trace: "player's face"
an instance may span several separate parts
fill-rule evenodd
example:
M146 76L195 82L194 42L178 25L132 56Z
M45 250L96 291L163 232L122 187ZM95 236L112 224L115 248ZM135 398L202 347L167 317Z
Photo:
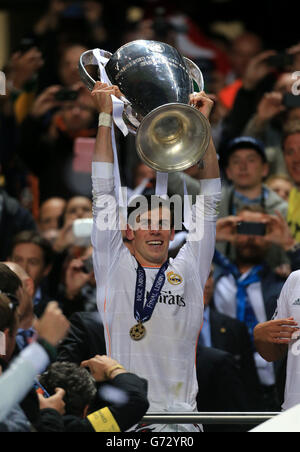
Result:
M140 215L137 219L135 230L132 233L134 252L135 256L141 265L147 266L162 265L167 260L170 241L174 239L174 231L170 225L170 211L166 208L159 208Z

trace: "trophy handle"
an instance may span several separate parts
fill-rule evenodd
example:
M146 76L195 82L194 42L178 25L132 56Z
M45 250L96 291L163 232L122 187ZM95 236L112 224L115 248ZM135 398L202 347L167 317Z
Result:
M190 72L194 85L194 91L199 92L204 91L204 80L203 75L201 71L197 65L191 60L185 57L183 57L184 60Z
M78 68L80 77L85 86L91 91L94 89L96 82L91 75L87 71L85 66L93 65L98 67L98 63L95 62L95 58L92 50L88 50L81 55L79 61ZM142 118L138 118L138 116L133 110L130 102L123 96L120 98L124 104L124 109L123 118L129 130L132 134L136 134L139 125ZM103 54L104 57L108 59L112 56L112 53L105 51Z

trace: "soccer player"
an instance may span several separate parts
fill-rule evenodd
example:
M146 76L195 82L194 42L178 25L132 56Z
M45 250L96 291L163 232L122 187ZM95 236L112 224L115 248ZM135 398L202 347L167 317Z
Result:
M277 308L273 320L263 323L257 325L254 331L255 344L258 351L264 359L270 362L278 361L287 357L287 364L284 401L282 408L283 411L290 409L300 403L299 379L300 363L299 357L300 319L300 304L299 293L300 271L295 271L288 278L282 290L277 303Z
M169 243L174 237L174 229L170 223L170 211L166 205L140 210L131 226L127 226L126 237L131 243L130 249L124 245L119 227L103 227L106 219L117 217L116 225L118 225L118 208L115 201L114 166L114 156L111 131L113 106L111 95L118 95L118 89L98 82L92 93L99 114L99 126L92 166L93 192L93 208L94 222L92 240L94 251L94 266L97 285L97 304L104 323L107 351L108 355L121 362L129 370L148 380L150 412L191 412L197 410L196 399L198 390L195 361L196 346L203 320L203 291L208 277L215 248L217 209L221 194L221 187L217 155L212 140L205 156L204 168L201 172L199 201L193 206L191 226L186 244L180 251L176 258L168 260ZM203 92L191 96L190 103L208 118L214 102ZM190 424L180 426L152 425L140 430L173 431L199 431L199 427ZM169 226L164 222L169 218Z

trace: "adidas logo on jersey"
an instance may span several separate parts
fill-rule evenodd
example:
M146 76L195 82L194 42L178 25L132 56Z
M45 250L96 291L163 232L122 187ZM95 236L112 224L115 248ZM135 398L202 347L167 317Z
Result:
M298 298L293 304L293 306L300 306L300 298Z

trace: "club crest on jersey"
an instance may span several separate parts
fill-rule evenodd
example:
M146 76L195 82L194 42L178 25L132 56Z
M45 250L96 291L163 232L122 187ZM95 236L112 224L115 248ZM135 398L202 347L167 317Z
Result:
M167 274L167 278L170 284L175 285L180 285L182 283L183 279L180 275L174 273L174 272L170 272Z

